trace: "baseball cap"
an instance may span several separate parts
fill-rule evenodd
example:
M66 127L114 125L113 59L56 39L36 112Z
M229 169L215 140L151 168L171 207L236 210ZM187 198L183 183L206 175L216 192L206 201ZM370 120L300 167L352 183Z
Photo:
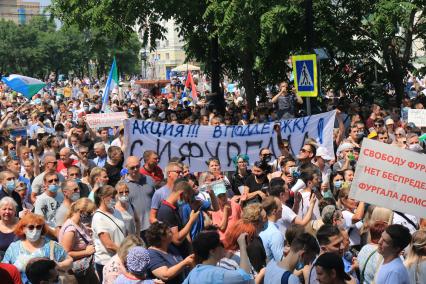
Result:
M317 148L316 152L316 156L319 157L323 158L325 160L331 160L331 158L329 154L327 149L324 147L321 146Z
M326 269L333 269L337 272L335 273L342 278L347 281L351 280L351 277L347 274L346 274L344 270L344 266L342 258L340 257L336 254L328 252L323 254L318 257L315 263L315 266L320 266Z
M389 125L394 124L394 120L390 118L388 118L385 123L387 125Z

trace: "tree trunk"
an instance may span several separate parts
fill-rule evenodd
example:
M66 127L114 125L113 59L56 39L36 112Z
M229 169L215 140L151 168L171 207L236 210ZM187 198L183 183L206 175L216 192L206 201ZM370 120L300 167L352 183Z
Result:
M221 69L219 57L219 45L217 36L211 39L211 84L212 94L217 94L211 97L215 98L213 100L214 108L218 110L223 115L225 111L225 102L224 98L223 91L220 86L220 75Z
M242 56L243 74L242 78L244 89L245 87L246 97L247 101L249 110L253 110L256 106L255 98L256 98L255 88L253 74L253 70L254 64L253 57L249 56L251 55L246 52L243 52Z

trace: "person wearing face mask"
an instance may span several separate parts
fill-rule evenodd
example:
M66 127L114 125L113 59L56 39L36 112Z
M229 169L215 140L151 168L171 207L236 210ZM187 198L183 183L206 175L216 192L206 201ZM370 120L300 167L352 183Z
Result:
M117 192L117 198L118 202L116 203L115 208L121 215L126 227L128 234L137 234L140 230L140 221L135 209L134 205L130 202L129 197L129 192L130 194L129 188L125 182L118 182L115 188Z
M49 172L44 175L44 183L45 191L41 195L37 197L36 201L34 204L34 213L40 215L44 217L48 226L53 230L56 230L52 233L56 236L59 230L57 227L55 216L58 209L63 200L63 195L58 193L61 187L60 186L58 174L55 172Z
M331 178L330 176L331 186L331 192L333 195L333 199L335 195L336 197L338 193L339 192L343 185L344 179L343 175L340 173L332 173Z
M61 187L64 199L62 203L56 211L55 218L56 225L60 230L60 228L66 220L66 216L70 208L72 203L76 201L80 198L80 190L78 185L75 181L74 179L68 179L62 183Z
M96 275L93 265L93 261L95 249L91 235L90 227L92 221L93 213L96 209L95 204L87 198L81 198L71 205L65 221L59 233L58 240L65 250L73 259L73 265L72 269L78 283L97 284L99 281Z
M407 144L408 150L419 153L424 153L424 149L423 148L420 144L419 138L417 134L413 133L408 133L407 136Z
M94 198L98 210L94 213L91 226L92 228L95 247L95 268L102 284L103 267L117 251L121 243L127 235L125 223L120 213L115 208L117 191L112 186L104 185L96 191Z
M3 171L1 172L0 173L0 182L1 186L0 195L0 199L7 196L7 197L11 197L17 204L17 209L16 214L21 211L23 210L22 203L20 196L15 190L16 186L16 177L12 172L8 171Z
M300 267L311 264L314 259L320 250L318 243L315 238L311 235L307 233L302 233L304 234L299 235L292 241L288 255L280 261L270 261L266 267L264 283L283 283L296 284L301 283L298 277L293 274L293 272L298 266Z
M167 199L162 201L157 213L157 217L158 221L164 222L170 227L172 234L172 245L179 251L180 255L184 258L188 256L190 252L190 245L188 240L188 236L190 233L191 228L194 223L198 218L200 211L196 211L192 210L189 217L188 222L184 224L180 215L178 206L183 200L182 196L186 190L191 192L192 188L188 182L180 180L178 180L174 186L170 194Z
M266 197L266 191L269 186L269 181L266 174L261 161L256 161L252 168L252 174L246 180L244 186L244 190L242 196L242 200L247 204L259 202Z
M71 267L73 260L66 252L62 246L58 243L45 237L49 229L42 216L32 213L28 213L16 224L15 233L19 239L11 244L7 250L3 259L4 263L12 264L17 267L21 274L23 283L29 283L25 271L27 264L31 259L39 257L50 258L56 262L57 270L66 271Z
M96 167L91 170L89 177L89 179L91 190L88 196L93 202L94 200L94 196L97 190L108 183L109 178L105 168Z

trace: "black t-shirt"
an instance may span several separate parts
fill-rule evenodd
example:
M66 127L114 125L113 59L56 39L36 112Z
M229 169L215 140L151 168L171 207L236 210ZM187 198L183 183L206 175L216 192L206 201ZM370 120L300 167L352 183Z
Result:
M180 214L179 216L179 211L177 207L171 204L164 200L161 203L159 208L157 212L157 220L166 223L170 228L174 227L178 227L179 232L184 226ZM190 244L186 238L185 238L183 242L179 245L172 244L169 246L174 246L179 252L183 259L190 254L191 250Z
M249 189L249 193L251 193L259 190L265 193L266 193L269 186L269 182L266 176L265 177L263 181L264 182L258 183L256 182L255 177L254 175L250 175L246 180L244 185L248 187Z
M154 249L148 249L148 253L150 257L150 261L148 267L148 278L151 279L157 278L153 275L152 271L164 266L169 268L177 264L183 260L178 251L174 248L170 248L167 254ZM181 272L173 278L164 282L167 284L179 284L183 282L184 278L184 272Z
M107 162L104 167L106 170L107 174L109 178L108 185L115 186L120 179L121 177L120 173L122 169L122 164L114 165L114 166L110 164Z
M255 177L252 173L246 180L244 185L248 187L249 189L249 193L260 191L266 193L269 186L269 182L266 176L265 177L263 181L264 182L258 183L256 182ZM260 202L262 201L261 196L257 195L251 199L246 201L243 206L249 205L248 204Z

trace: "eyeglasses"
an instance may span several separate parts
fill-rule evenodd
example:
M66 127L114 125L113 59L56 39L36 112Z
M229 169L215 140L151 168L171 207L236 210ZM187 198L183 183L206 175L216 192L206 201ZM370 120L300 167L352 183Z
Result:
M8 149L10 150L16 150L16 148L15 147L11 147L11 148Z
M80 151L80 154L85 155L87 155L89 153L85 151Z
M68 189L70 190L74 192L74 193L79 192L80 188L79 190L79 187L75 187L77 188Z
M265 153L267 154L262 154L260 155L265 157L266 156L271 156L273 154L269 153Z
M404 134L400 133L395 133L396 136L402 136Z
M138 166L129 167L128 169L134 171L134 170L138 170L140 168L139 164Z
M119 195L126 195L124 194L129 195L129 191L127 190L128 191L118 192Z
M382 124L373 124L377 127L382 127L384 125Z
M50 179L52 180L47 180L48 183L58 182L60 180L56 179Z
M178 174L179 175L180 175L184 172L180 170L173 170L169 172L174 172Z
M310 152L312 151L302 148L300 151L304 153L309 152Z
M40 230L43 228L43 225L27 225L26 227L31 231L35 229Z

